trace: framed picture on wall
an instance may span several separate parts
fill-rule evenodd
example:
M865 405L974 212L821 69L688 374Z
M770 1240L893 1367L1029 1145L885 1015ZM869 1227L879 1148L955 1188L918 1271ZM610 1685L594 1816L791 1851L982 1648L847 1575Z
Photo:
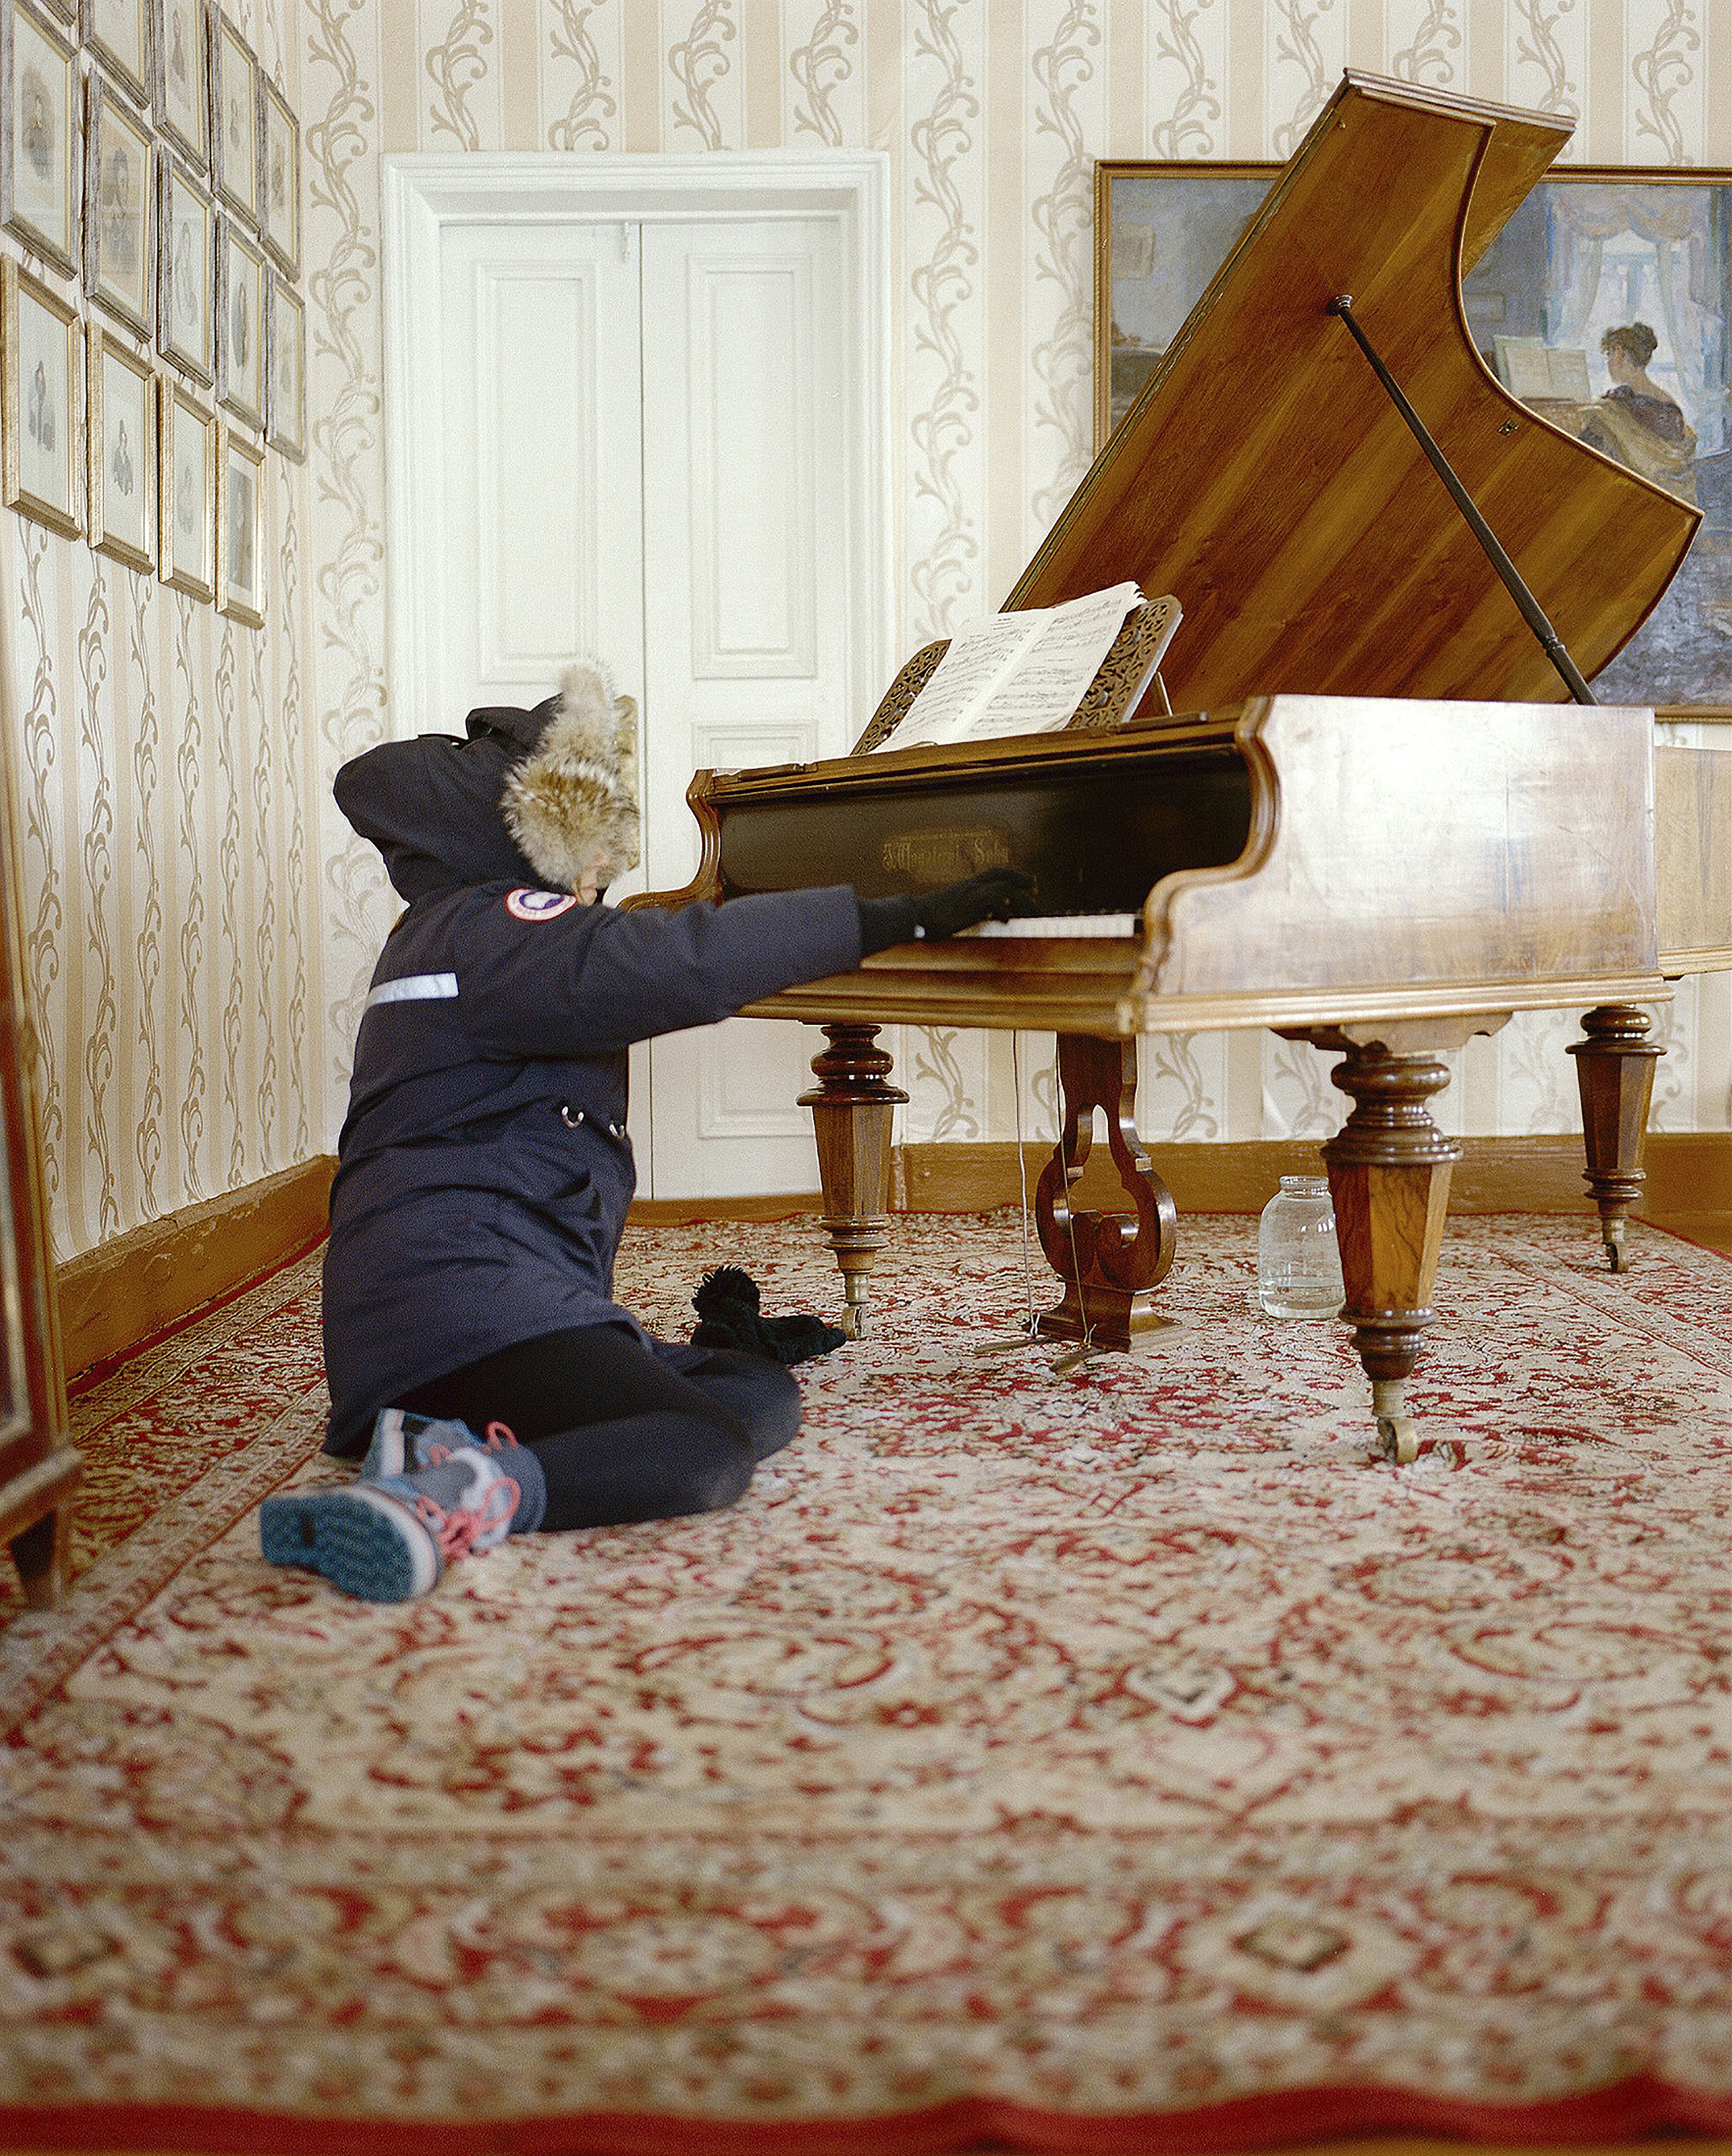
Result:
M154 567L157 504L155 459L156 405L155 381L151 367L97 323L89 328L88 413L90 540L97 550L141 570Z
M254 55L228 16L216 16L213 42L213 178L216 192L224 204L256 228L259 219L258 158L258 72Z
M0 131L0 218L32 251L68 275L78 270L79 101L76 57L71 45L53 28L21 4L0 8L0 107L3 107L3 131Z
M265 425L265 266L263 255L232 218L218 216L217 351L218 401L234 414L257 429Z
M1467 327L1488 367L1539 416L1701 507L1704 521L1678 573L1636 635L1593 680L1604 702L1732 711L1732 172L1686 168L1576 167L1551 172L1526 197L1462 282ZM1281 170L1276 164L1099 163L1096 166L1095 414L1097 450L1145 382Z
M66 536L80 536L84 529L80 375L82 341L74 310L9 258L0 258L0 494L5 503Z
M162 134L175 144L198 172L208 172L210 162L210 38L208 12L203 0L162 0L157 112Z
M88 86L85 234L86 291L143 336L151 336L154 320L152 227L153 161L152 140L146 126L116 96L103 78L93 75Z
M305 316L301 299L279 270L270 273L270 300L268 316L269 386L269 443L294 461L302 461L306 452Z
M164 583L195 598L210 602L215 596L216 476L218 423L177 383L165 377L159 380L159 573Z
M264 453L225 427L221 429L218 496L218 543L220 582L219 611L257 629L264 624L262 511Z
M296 118L275 85L263 80L260 131L263 208L260 228L268 249L282 269L293 277L298 271L300 260L300 136Z
M149 107L153 102L151 0L84 0L84 40L114 78L140 105Z
M212 384L214 376L213 267L215 219L210 198L165 146L160 148L158 305L157 346L162 355L204 385Z

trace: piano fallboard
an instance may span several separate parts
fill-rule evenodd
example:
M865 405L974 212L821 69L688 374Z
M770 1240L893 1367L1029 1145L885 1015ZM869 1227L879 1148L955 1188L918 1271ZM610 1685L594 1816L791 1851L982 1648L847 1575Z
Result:
M856 973L810 983L750 1007L750 1015L1023 1028L1121 1036L1150 1030L1411 1019L1663 997L1656 914L1654 753L1651 712L1633 709L1276 695L1195 717L1138 723L1102 737L1068 734L728 774L700 773L688 795L705 839L699 876L675 901L859 879L868 891L919 891L994 860L1035 875L1040 931L1009 927L877 953ZM1113 914L1134 916L1131 934L1092 932Z

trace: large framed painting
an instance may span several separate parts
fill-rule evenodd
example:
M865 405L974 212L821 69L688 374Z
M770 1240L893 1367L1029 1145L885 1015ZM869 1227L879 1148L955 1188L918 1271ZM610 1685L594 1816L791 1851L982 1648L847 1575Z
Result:
M0 8L0 80L3 80L3 111L0 114L0 219L37 254L69 275L78 268L80 101L76 57L71 44L54 28L20 4Z
M80 360L83 346L76 316L67 302L8 258L0 258L0 446L3 502L64 536L78 536L83 531L83 446Z
M1602 701L1698 709L1732 716L1732 172L1574 167L1537 185L1462 284L1467 326L1486 363L1509 390L1546 418L1703 508L1704 521L1683 566L1643 627L1592 684ZM1095 428L1097 449L1128 409L1282 168L1271 164L1102 162L1096 167Z

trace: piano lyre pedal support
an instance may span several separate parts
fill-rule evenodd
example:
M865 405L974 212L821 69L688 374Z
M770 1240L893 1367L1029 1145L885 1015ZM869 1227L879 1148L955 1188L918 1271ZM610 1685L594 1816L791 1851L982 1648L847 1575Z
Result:
M1061 1034L1057 1043L1064 1114L1060 1139L1037 1183L1034 1209L1038 1240L1063 1288L1062 1301L1036 1320L1038 1335L1078 1342L1090 1348L1128 1349L1136 1335L1171 1323L1155 1309L1152 1296L1174 1262L1177 1230L1176 1203L1144 1149L1134 1125L1138 1055L1135 1035L1116 1040ZM1097 1107L1105 1116L1109 1153L1131 1207L1128 1211L1073 1208L1071 1193L1082 1178L1092 1145L1094 1113Z
M1329 310L1344 322L1442 481L1576 704L1597 704L1597 701L1540 605L1354 314L1352 295L1341 294L1332 300ZM1506 428L1521 424L1511 419Z

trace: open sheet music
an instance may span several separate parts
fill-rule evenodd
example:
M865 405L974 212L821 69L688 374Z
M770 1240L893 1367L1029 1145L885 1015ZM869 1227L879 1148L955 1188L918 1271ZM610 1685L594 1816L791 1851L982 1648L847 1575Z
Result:
M1128 583L1051 608L1000 613L970 621L955 634L944 656L897 727L878 747L887 750L1044 732L1061 727L1074 716L1128 615L1144 599L1138 584Z

